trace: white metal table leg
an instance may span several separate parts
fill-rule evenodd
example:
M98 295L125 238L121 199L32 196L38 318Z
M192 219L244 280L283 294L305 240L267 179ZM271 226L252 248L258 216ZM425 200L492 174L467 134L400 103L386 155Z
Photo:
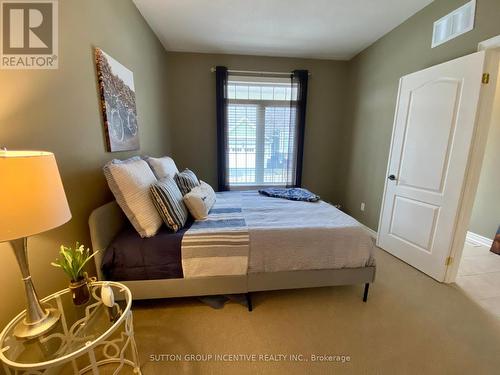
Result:
M90 366L94 375L99 375L99 372L96 360L95 354L93 349L92 349L87 353L89 354L90 362Z

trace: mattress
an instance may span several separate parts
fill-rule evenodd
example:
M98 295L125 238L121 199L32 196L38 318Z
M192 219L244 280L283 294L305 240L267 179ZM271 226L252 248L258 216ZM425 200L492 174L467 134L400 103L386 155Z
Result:
M263 196L255 191L217 193L219 199L236 194L241 195L242 213L247 225L250 238L248 273L349 268L365 267L374 265L374 248L373 241L361 224L353 218L325 202L301 202ZM181 240L192 223L188 223L186 227L176 233L169 232L164 226L156 236L149 238L141 238L131 225L127 225L118 234L108 247L103 257L102 270L107 279L119 281L183 278Z

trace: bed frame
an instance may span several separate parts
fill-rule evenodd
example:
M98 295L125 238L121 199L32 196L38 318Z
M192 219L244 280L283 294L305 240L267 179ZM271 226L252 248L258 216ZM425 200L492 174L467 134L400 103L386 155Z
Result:
M369 285L375 280L376 266L368 266L359 268L354 268L294 271L286 271L263 273L251 273L247 275L235 276L216 276L208 277L128 281L119 281L128 287L131 291L134 299L149 299L243 293L247 294L248 308L252 310L250 292L273 290L292 289L344 285L364 284L363 302L367 301ZM89 223L93 252L99 251L94 257L99 281L105 279L101 269L102 258L107 247L120 230L127 219L116 202L112 201L94 210L90 215Z

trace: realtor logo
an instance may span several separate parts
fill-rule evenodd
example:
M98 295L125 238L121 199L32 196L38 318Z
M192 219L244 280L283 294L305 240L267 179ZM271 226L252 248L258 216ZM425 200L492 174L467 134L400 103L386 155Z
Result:
M2 0L0 4L1 14L1 35L0 68L5 69L58 69L58 0L35 0L31 1L11 0Z

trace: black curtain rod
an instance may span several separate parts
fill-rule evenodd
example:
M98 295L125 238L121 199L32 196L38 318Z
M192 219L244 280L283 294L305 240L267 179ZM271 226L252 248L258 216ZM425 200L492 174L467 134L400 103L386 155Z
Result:
M291 71L289 72L279 72L259 71L239 70L232 70L228 69L228 73L231 74L242 74L263 75L284 75L289 76L293 73ZM213 67L209 70L213 73L217 70ZM311 73L308 73L309 78L311 75Z

